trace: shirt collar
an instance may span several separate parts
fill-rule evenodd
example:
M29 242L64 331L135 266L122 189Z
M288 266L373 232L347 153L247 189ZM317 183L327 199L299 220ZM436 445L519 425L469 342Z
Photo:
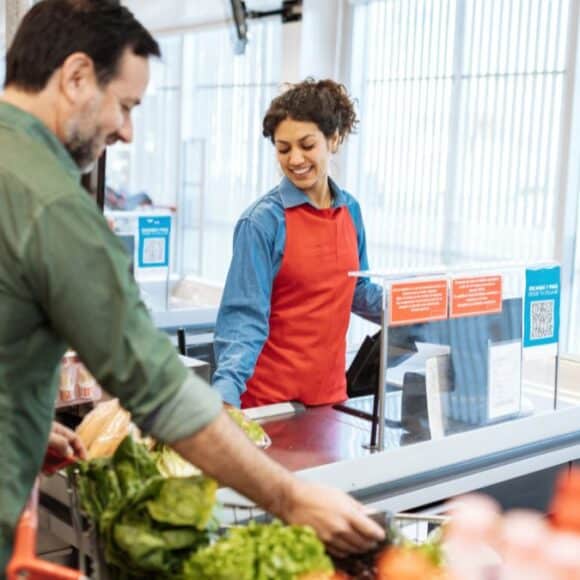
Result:
M307 195L293 184L287 177L284 177L279 186L279 190L283 206L286 209L298 206L304 204L309 204L315 207L310 201ZM333 180L329 177L329 183L333 197L332 208L337 208L346 205L346 197L344 193Z
M33 139L40 142L48 148L56 157L63 167L75 180L80 181L81 171L64 146L52 131L47 128L38 118L10 104L0 100L0 124L26 134Z

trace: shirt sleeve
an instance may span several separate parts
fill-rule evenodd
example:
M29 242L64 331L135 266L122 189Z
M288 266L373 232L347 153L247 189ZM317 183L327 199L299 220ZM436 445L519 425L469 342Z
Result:
M221 403L219 395L200 379L192 375L180 362L175 349L166 335L154 327L131 274L129 260L121 243L109 229L104 218L99 214L91 199L79 192L78 196L66 196L43 208L32 224L25 241L23 250L24 276L55 332L73 348L100 384L111 394L118 397L140 427L161 440L171 442L193 434L211 422L220 413Z
M383 290L381 286L371 282L369 278L365 277L359 277L356 284L352 307L352 312L372 322L380 324L383 298ZM360 207L355 200L349 208L356 228L359 258L360 270L365 270L369 269L366 245L366 236Z
M214 347L217 369L213 377L214 388L218 390L225 402L240 407L240 395L246 390L246 381L252 376L258 357L269 334L269 322L272 287L274 275L273 250L273 243L261 227L249 218L245 218L239 221L234 234L233 254L216 323Z

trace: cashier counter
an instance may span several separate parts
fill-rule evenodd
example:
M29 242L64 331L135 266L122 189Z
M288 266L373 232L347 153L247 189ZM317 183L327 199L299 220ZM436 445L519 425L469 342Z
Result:
M502 310L498 313L389 328L384 408L385 425L382 450L370 449L373 406L369 393L375 391L378 381L380 343L375 336L366 347L364 343L347 373L350 395L363 395L340 405L293 410L286 416L268 416L267 407L258 410L272 443L269 455L304 478L342 488L373 508L394 511L421 510L436 511L442 509L446 499L478 489L495 496L505 508L526 507L547 510L556 472L580 458L580 364L573 358L547 354L539 348L522 351L522 316L521 299L504 299ZM427 412L435 389L428 390L426 359L437 360L436 374L438 413ZM222 490L223 500L235 503L241 499L230 490ZM421 359L421 350L431 352ZM413 364L419 358L423 366Z

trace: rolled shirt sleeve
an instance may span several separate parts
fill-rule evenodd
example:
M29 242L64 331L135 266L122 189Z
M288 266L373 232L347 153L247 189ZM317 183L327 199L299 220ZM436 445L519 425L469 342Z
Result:
M201 380L193 376L181 363L173 346L166 335L154 327L130 272L129 260L121 243L109 229L104 218L99 214L90 198L80 193L74 196L64 196L43 207L41 213L32 221L24 241L24 276L55 330L77 353L98 382L111 394L119 398L137 425L161 440L171 442L193 434L211 422L221 412L220 396Z
M214 346L217 368L213 378L213 386L222 395L224 402L240 407L240 398L246 387L246 381L252 376L257 360L269 333L269 322L272 287L276 266L273 257L273 241L263 228L254 220L248 217L238 221L234 235L234 252L227 278L217 319Z

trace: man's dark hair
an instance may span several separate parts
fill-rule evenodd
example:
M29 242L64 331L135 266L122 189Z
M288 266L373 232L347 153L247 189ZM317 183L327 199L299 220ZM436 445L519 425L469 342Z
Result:
M32 7L22 20L7 54L6 65L5 87L14 86L29 92L37 92L43 89L52 75L64 62L68 56L76 52L85 53L93 60L98 81L101 86L106 85L116 75L119 62L125 50L129 47L135 55L143 57L160 56L159 45L152 36L118 0L42 0Z

